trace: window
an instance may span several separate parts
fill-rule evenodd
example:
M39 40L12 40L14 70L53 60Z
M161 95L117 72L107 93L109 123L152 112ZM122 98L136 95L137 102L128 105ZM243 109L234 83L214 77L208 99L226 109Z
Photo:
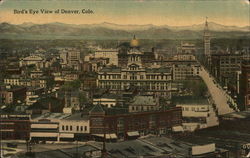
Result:
M62 127L62 130L64 130L64 124Z
M85 125L84 130L87 131L87 126L86 127Z
M79 126L75 127L77 128L77 131L79 131Z
M81 131L83 131L83 126L81 126Z
M70 131L72 131L72 126L70 126Z
M68 126L66 126L66 130L68 131Z

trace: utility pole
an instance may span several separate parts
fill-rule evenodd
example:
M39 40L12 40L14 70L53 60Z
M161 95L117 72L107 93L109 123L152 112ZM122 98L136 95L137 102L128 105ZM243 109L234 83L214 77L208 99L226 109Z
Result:
M78 137L76 140L76 146L77 144L76 149L76 153L75 157L78 158L79 153L78 144Z
M106 129L105 116L104 118L104 126L103 130L104 128L103 134L104 132L103 146L101 153L101 158L107 158L108 157L106 147Z

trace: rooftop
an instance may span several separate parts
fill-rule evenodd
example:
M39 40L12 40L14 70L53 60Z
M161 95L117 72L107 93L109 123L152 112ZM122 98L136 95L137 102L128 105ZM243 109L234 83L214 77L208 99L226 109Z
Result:
M99 99L103 98L114 99L122 98L122 95L118 94L105 93L105 94L93 97L95 98L93 99Z
M100 104L95 104L97 105L93 105L95 106L88 112L93 113L104 113L105 112L103 108Z
M121 68L119 67L114 66L110 67L104 67L104 68L99 71L101 72L109 72L120 73L121 72Z
M38 119L36 120L43 119L64 119L70 116L72 114L58 113L53 113L47 112L49 113L45 113L34 118L32 119Z
M207 99L207 98L202 97L186 96L176 96L178 97L173 97L172 99L173 103L178 104L182 104L197 105L209 105L209 103Z
M135 96L133 99L131 104L129 105L156 105L157 104L156 99L152 96Z
M171 68L169 67L161 67L159 68L146 68L146 72L151 73L171 73Z
M88 120L89 118L89 116L87 115L85 115L81 113L74 113L76 114L72 114L71 116L65 118L65 120Z

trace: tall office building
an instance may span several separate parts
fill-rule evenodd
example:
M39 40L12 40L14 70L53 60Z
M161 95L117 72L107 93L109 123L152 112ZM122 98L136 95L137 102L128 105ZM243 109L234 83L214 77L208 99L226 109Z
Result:
M204 30L204 34L203 38L204 42L204 53L206 57L210 57L211 54L210 49L210 40L211 38L208 26L208 22L206 17L205 27Z

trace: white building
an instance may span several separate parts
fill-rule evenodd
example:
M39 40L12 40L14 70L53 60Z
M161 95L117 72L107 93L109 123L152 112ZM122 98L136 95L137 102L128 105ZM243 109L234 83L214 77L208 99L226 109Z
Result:
M72 51L68 51L68 65L74 69L75 70L79 70L80 68L80 63L82 62L81 59L80 51L76 50L70 50Z
M99 50L95 51L94 56L96 58L109 58L109 64L107 65L114 65L118 66L118 50L114 49L108 49L110 50L106 49L101 49L103 50Z
M106 106L108 108L109 108L113 107L117 105L117 100L114 98L102 97L100 98L95 98L93 99L93 103L94 105L99 104Z
M80 70L80 64L82 63L81 54L79 50L71 48L67 48L69 49L64 49L60 51L60 63L62 67L70 67L74 69L75 70Z
M86 136L89 135L90 131L89 124L89 120L88 116L84 116L84 115L80 113L77 113L61 120L59 126L59 136L61 141L65 140L69 140L78 139L78 140L82 139Z
M46 113L32 119L31 121L31 125L30 140L45 141L58 141L60 140L59 127L59 126L61 119L66 118L70 116L70 114L56 113Z
M44 65L45 59L40 56L32 55L24 58L21 58L19 62L20 67L25 66L34 65L38 68L40 68L44 67Z
M90 131L89 124L89 120L88 116L83 115L80 113L73 114L55 113L45 113L31 120L31 127L30 138L31 140L44 141L69 141L80 140L84 140L85 137L89 135Z
M208 101L207 99L196 98L188 96L184 96L186 97L175 97L174 100L175 104L176 102L176 107L182 107L183 127L184 131L193 131L199 129L211 127L219 125L218 118L212 106Z
M171 67L149 68L142 66L142 59L143 53L135 47L129 50L128 55L128 60L127 67L123 68L122 67L112 66L106 67L102 69L98 72L98 76L97 85L99 88L108 89L113 92L117 92L122 90L131 89L137 89L146 94L152 94L164 96L171 99L171 88L172 76Z

